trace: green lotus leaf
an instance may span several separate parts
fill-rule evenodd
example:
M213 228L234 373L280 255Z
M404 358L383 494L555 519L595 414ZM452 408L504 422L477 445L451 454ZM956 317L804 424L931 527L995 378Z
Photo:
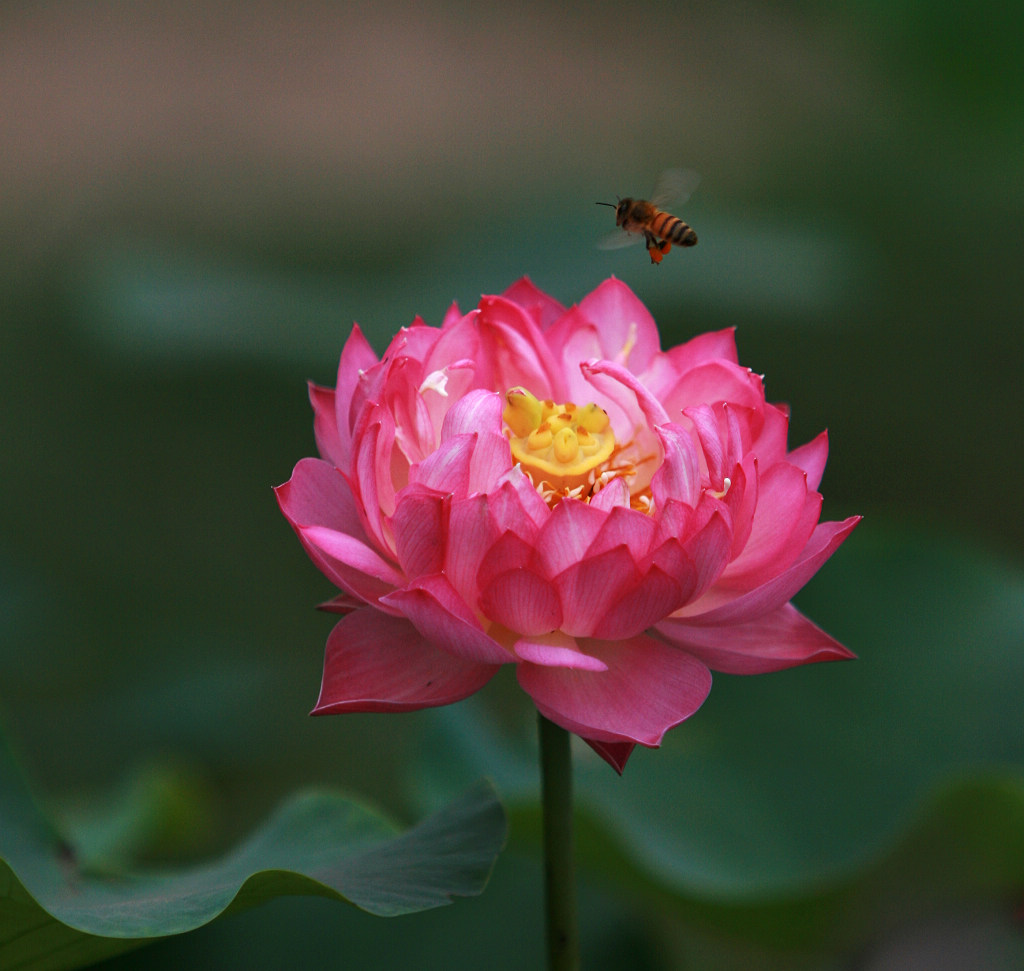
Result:
M98 960L156 938L187 932L225 915L285 895L315 895L346 901L374 915L397 916L449 904L455 897L474 896L482 892L505 837L505 814L490 783L480 782L450 804L404 833L378 813L330 791L306 791L293 796L245 841L220 859L185 869L137 871L86 863L34 802L6 746L0 744L0 969L72 968Z

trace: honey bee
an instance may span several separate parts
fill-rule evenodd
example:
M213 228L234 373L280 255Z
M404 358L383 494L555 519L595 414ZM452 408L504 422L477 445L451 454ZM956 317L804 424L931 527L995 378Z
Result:
M609 249L629 245L643 238L652 263L658 265L673 243L682 246L694 246L697 241L697 234L685 221L661 209L673 200L683 204L700 179L696 174L688 170L672 169L662 174L651 200L620 198L616 204L600 202L596 204L615 207L617 231L600 243L601 248Z

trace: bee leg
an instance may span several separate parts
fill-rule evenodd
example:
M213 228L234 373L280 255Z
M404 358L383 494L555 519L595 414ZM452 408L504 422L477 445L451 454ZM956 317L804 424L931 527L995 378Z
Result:
M667 243L660 242L653 234L645 230L644 234L647 250L653 264L659 264L663 257L664 252L667 252Z

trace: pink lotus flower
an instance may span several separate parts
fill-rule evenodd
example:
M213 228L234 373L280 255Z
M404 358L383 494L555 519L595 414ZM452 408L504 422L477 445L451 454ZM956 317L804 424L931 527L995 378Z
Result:
M464 316L452 306L438 330L417 320L399 332L380 361L356 326L342 351L336 389L310 386L320 458L302 459L276 497L313 562L343 592L326 607L343 615L327 641L321 693L313 714L410 710L453 703L480 689L503 664L516 663L519 683L546 718L579 735L620 772L635 744L657 748L665 732L697 711L711 688L710 670L747 674L853 656L788 603L850 533L858 519L818 523L822 497L816 490L828 455L826 433L794 451L787 451L788 411L765 401L762 379L738 363L732 330L709 333L662 352L653 318L630 290L613 277L568 311L525 278Z

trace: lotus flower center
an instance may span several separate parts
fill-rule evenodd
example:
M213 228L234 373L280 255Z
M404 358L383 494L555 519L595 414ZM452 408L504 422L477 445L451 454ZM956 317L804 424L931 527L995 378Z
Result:
M594 402L581 407L571 402L557 404L550 400L540 400L521 386L507 391L503 418L510 443L513 460L519 464L542 493L557 493L559 497L571 495L588 499L604 471L602 467L615 451L616 443L608 414Z

